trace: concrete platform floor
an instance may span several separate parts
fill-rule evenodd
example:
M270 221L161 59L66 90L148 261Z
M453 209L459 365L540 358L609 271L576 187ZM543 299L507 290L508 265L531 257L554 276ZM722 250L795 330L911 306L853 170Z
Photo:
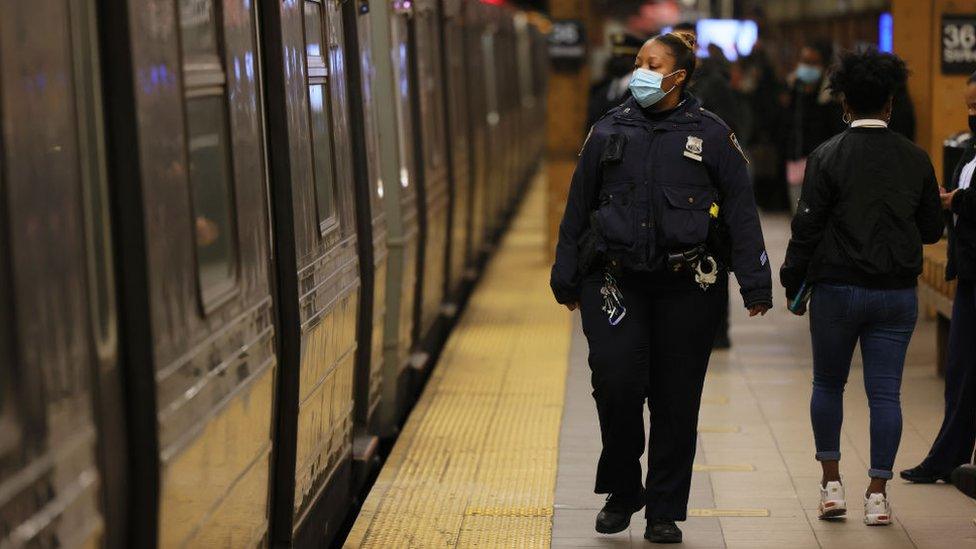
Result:
M896 479L888 485L896 522L891 527L864 526L859 496L866 486L869 455L868 410L858 352L846 392L841 467L848 493L849 517L846 521L825 522L817 519L819 466L814 459L814 446L808 411L812 373L807 317L799 318L787 312L777 283L775 310L762 319L748 319L733 283L732 350L714 353L706 383L697 463L732 471L695 472L690 507L701 509L737 509L769 515L756 517L731 516L690 518L683 526L686 547L701 548L940 548L976 547L976 504L946 484L915 486ZM592 525L604 498L591 492L600 444L598 424L590 391L585 342L575 313L560 446L551 547L651 547L642 537L645 522L641 514L635 515L630 531L613 536L596 535ZM921 320L910 348L903 385L904 430L895 470L914 466L923 458L941 423L943 411L943 381L935 373L935 326L932 320ZM782 262L790 230L786 217L765 217L764 223L770 259L775 270Z

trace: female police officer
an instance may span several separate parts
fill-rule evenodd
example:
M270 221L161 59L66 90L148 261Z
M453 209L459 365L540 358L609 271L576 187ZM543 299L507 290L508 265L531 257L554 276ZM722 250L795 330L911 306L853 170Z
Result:
M726 293L727 267L734 270L751 317L764 313L772 306L770 271L745 159L733 133L719 118L702 108L698 100L684 92L696 64L694 35L678 32L652 38L640 49L630 87L633 96L594 125L582 150L560 229L551 285L557 300L572 310L579 306L590 351L589 362L604 447L598 465L595 492L610 496L597 518L596 531L609 534L627 529L632 514L646 505L647 527L645 538L657 542L681 542L681 532L674 523L685 519L697 437L696 428L704 377ZM639 460L644 446L643 403L646 396L650 412L646 492L642 486Z

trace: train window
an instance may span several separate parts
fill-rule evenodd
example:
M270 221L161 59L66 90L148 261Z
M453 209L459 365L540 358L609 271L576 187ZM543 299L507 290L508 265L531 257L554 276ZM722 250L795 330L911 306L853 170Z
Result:
M99 83L98 50L95 39L94 18L94 6L80 6L84 13L78 14L78 24L73 35L75 49L83 53L74 57L75 96L77 107L80 171L86 206L85 213L90 305L96 349L101 357L111 356L116 345L114 276L112 266L112 246L108 212L108 202L104 143L103 138L102 97Z
M488 113L486 119L490 128L495 126L499 123L498 102L498 94L495 59L495 42L493 33L487 30L482 36L482 49L484 60L484 72L487 92L486 96Z
M323 8L320 0L304 0L305 39L308 79L310 129L312 140L313 175L320 228L323 233L338 225L335 194L335 164L330 109L330 100L328 80L329 76L324 49L326 42L323 30Z
M410 109L410 87L408 63L408 54L406 37L407 33L403 21L397 21L391 29L394 48L393 55L397 100L395 111L397 121L399 164L399 178L401 187L408 188L411 182L411 160L408 147L410 137L408 127L409 119L407 115Z
M204 310L208 312L227 298L236 287L238 258L231 156L231 143L228 116L226 80L219 50L219 17L213 0L180 0L180 22L183 63L187 152L193 214L193 229L195 234L198 283Z
M215 20L212 0L180 0L180 20L182 47L185 56L191 57L201 55L216 55L217 49Z
M442 78L439 60L440 50L437 46L438 29L436 17L432 15L425 18L426 32L429 42L429 47L427 48L428 64L431 73L428 78L426 85L430 103L433 107L432 118L432 129L430 153L430 161L433 166L438 167L442 165L444 153L443 148L445 142L444 127L444 116L441 98L441 93L437 78Z
M230 145L226 129L227 123L223 97L217 95L190 98L186 103L189 140L190 164L190 182L195 213L195 225L199 281L206 304L233 287L236 271L236 240L233 233L232 196L228 161Z
M319 220L327 220L335 216L334 184L335 180L333 160L331 153L331 133L329 125L328 107L326 103L327 92L325 84L314 84L309 86L313 154L314 166L314 175L319 216Z
M309 58L319 58L323 57L322 7L319 3L312 1L305 1L304 6L305 29L306 45L306 52Z

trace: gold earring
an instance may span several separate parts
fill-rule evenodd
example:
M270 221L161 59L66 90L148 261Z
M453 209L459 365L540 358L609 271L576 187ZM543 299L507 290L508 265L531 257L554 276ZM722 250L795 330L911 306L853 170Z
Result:
M842 118L844 124L849 125L852 123L853 119L852 115L848 112L845 112Z

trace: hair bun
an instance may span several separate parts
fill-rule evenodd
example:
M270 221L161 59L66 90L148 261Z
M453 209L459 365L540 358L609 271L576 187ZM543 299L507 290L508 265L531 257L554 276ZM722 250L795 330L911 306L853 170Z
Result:
M694 52L696 49L697 41L696 36L693 32L685 30L678 30L668 33L678 39L688 50Z

